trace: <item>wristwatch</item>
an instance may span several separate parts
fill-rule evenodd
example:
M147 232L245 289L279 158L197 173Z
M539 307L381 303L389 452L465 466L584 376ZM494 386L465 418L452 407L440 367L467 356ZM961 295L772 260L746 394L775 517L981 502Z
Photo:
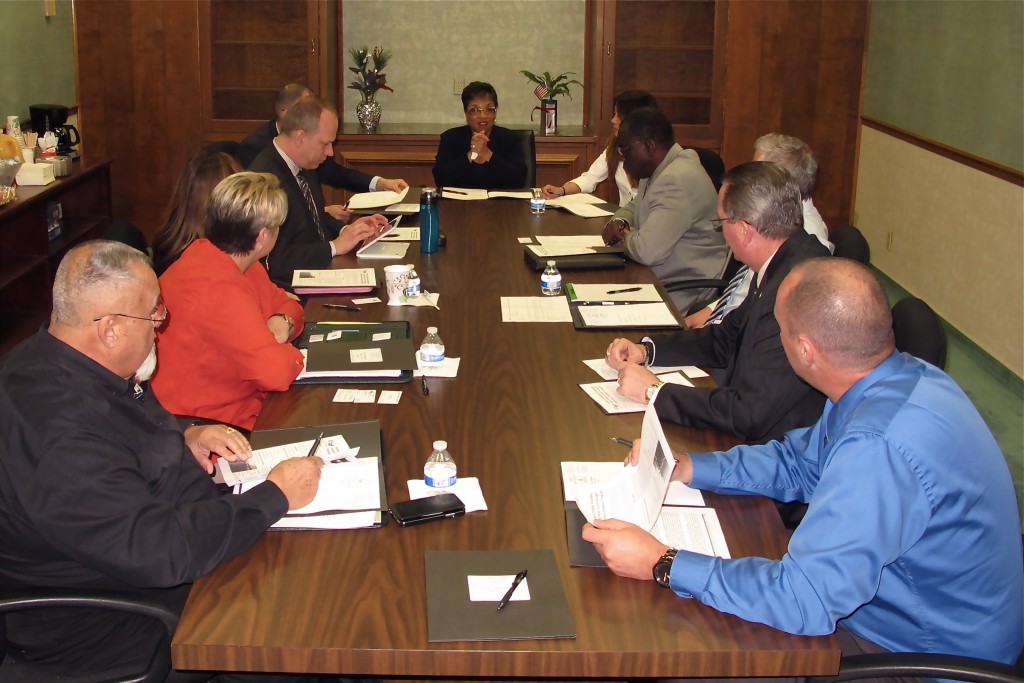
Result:
M284 313L276 313L270 317L282 317L286 323L290 332L294 327L294 322L288 314Z
M670 577L672 565L678 551L674 548L666 551L654 566L652 571L654 580L661 586L666 588L670 588Z
M659 387L665 383L658 379L656 382L648 387L645 392L645 404L649 405L653 398L654 394Z

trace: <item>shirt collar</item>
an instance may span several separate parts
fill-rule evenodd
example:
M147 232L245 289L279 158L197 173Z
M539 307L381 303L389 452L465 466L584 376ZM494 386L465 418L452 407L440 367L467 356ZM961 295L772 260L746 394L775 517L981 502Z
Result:
M276 138L272 141L275 148L287 165L293 176L297 176L302 170L298 165L294 163L291 159L281 148L278 144Z
M836 425L845 421L847 417L863 400L865 395L873 385L901 371L907 365L907 357L894 349L891 355L879 364L874 369L851 386L840 398L834 406L828 401L825 413L829 415L826 425L830 434Z
M137 388L141 388L136 382L134 377L127 379L118 376L89 357L49 333L48 324L44 323L38 336L40 344L50 349L52 355L60 366L72 374L84 373L92 376L103 391L108 392L118 397L136 397ZM143 395L148 394L148 389L143 389Z

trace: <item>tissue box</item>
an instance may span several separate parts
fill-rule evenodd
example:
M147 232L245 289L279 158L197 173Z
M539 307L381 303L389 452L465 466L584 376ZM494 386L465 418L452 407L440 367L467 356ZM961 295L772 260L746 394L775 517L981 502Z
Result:
M46 163L24 163L18 170L16 178L18 185L23 186L37 186L46 185L55 181L54 168L52 164Z

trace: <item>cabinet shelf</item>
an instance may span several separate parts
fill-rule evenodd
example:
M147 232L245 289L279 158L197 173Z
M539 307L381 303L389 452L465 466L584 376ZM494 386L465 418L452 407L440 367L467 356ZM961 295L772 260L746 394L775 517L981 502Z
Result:
M62 226L61 235L49 243L48 251L51 256L59 254L79 241L94 236L93 234L106 227L110 220L108 216L94 216L90 217L65 217Z
M45 268L46 262L46 257L42 255L16 256L4 254L6 255L0 256L0 290L4 289L36 268Z

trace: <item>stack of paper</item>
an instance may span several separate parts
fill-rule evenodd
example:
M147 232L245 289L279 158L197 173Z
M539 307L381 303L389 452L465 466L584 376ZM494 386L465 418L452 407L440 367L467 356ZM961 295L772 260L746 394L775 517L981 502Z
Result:
M388 191L380 191L360 193L352 195L347 204L349 209L356 210L382 207L386 207L403 201L408 193L408 187L400 192Z
M376 274L374 268L356 268L354 269L322 270L304 270L300 269L293 272L292 289L297 294L367 293L377 286Z

